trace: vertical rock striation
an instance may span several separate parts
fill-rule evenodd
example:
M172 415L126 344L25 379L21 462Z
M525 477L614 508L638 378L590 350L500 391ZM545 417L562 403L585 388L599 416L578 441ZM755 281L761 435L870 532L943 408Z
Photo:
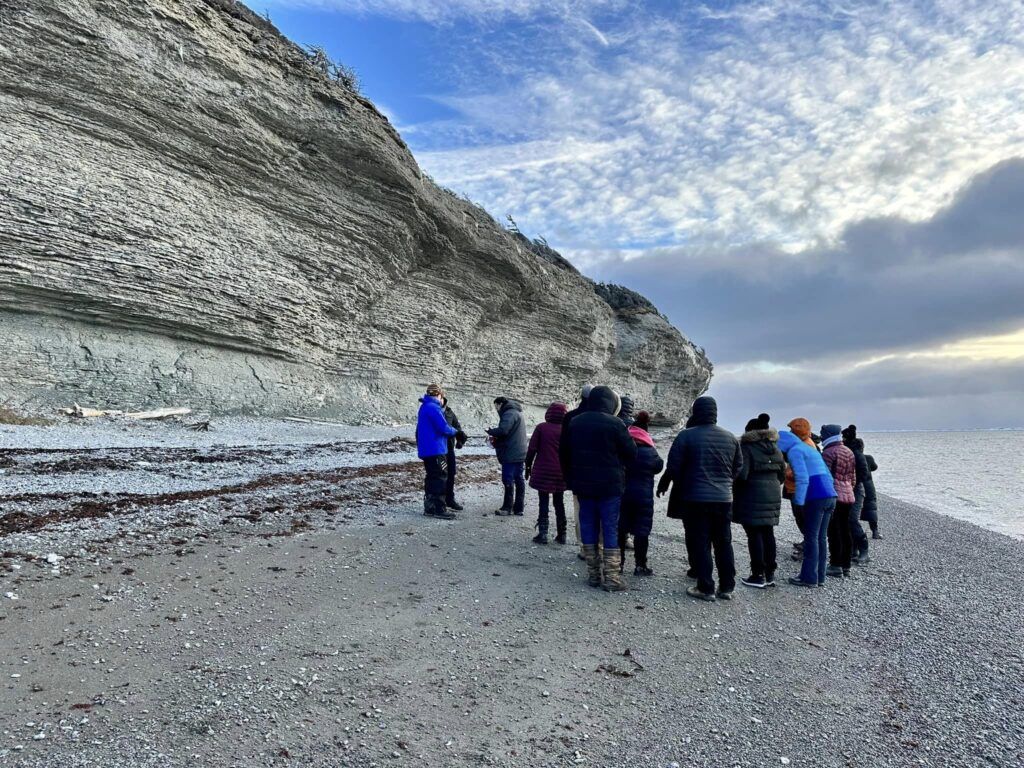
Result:
M0 396L44 406L76 400L98 406L185 404L217 411L318 413L355 421L408 420L425 382L443 381L470 416L484 417L494 394L511 393L533 408L572 395L583 381L602 381L634 394L642 406L678 419L711 379L710 362L641 296L593 284L551 250L502 229L481 209L439 188L422 174L402 138L370 102L333 81L263 19L231 0L0 0L0 343L5 351Z

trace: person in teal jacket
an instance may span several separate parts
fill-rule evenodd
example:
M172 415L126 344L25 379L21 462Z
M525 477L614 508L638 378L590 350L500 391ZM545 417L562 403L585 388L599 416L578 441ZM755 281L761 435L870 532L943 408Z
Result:
M799 577L790 577L789 583L799 586L815 587L824 585L828 558L827 539L828 524L835 507L837 497L832 476L820 453L806 444L793 432L782 432L779 436L778 446L792 469L795 481L793 504L803 510L804 524L804 543L802 568Z

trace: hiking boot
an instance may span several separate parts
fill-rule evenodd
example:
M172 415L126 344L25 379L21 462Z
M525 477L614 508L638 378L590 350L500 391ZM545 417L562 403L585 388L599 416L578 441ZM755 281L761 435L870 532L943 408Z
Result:
M828 566L826 573L827 576L836 577L842 577L843 573L843 569L838 566Z
M556 544L562 545L566 544L566 534L564 530L558 532L554 540Z
M803 556L802 550L798 550L794 549L790 556L792 561L798 562L802 562Z
M851 575L851 569L847 568L843 568L842 571L842 576L845 577L850 577Z
M733 590L727 591L720 591L716 593L716 597L721 600L733 600Z
M788 583L794 586L807 587L814 588L818 586L816 583L808 582L803 581L800 577L788 577Z
M546 532L541 531L537 535L530 540L534 543L544 545L548 544L548 540Z
M634 575L637 576L646 577L653 576L654 574L653 570L649 567L645 565L637 565L634 569Z
M871 558L868 551L866 551L859 554L853 561L859 565L866 565L871 562Z
M504 485L504 494L502 506L497 510L495 510L495 515L500 516L512 516L514 487L513 485Z
M767 585L765 577L758 575L753 575L753 574L741 580L741 584L748 587L759 589L765 589Z
M620 550L612 548L605 548L603 556L604 572L604 579L603 588L607 591L611 592L626 591L627 587L624 580L622 572L621 554Z
M588 585L592 587L598 587L602 586L601 561L599 558L596 545L582 545L582 553L587 563L588 569Z
M773 570L765 575L765 587L773 587L777 586L775 579L775 574Z
M426 516L437 519L450 520L456 519L456 514L445 509L432 509L424 512L424 516Z
M709 602L715 601L715 595L712 593L706 593L702 591L695 585L690 587L686 591L687 595L696 599Z
M511 509L500 508L494 511L495 516L510 516L513 514Z
M872 534L872 539L875 540L879 540L883 539L883 536L877 531L873 531Z
M512 514L515 516L524 516L524 515L523 511L514 511Z
M446 507L447 507L456 511L463 511L464 507L455 500L454 499L450 499L445 501Z

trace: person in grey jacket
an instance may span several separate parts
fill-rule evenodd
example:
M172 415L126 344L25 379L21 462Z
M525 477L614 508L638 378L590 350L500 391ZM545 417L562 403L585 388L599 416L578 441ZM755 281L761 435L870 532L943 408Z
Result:
M742 471L743 461L740 443L732 433L717 425L717 403L711 396L702 396L695 401L686 428L678 434L669 452L665 471L659 482L657 496L662 496L671 488L668 517L683 520L689 559L698 584L688 589L686 594L699 599L713 601L716 596L712 563L712 548L718 573L718 598L731 600L735 586L735 563L731 540L731 517L734 481Z
M504 496L502 506L494 513L499 516L523 516L525 489L525 463L528 447L528 441L525 421L520 402L503 397L497 397L493 403L500 417L498 426L486 430L495 449L496 455L501 467Z

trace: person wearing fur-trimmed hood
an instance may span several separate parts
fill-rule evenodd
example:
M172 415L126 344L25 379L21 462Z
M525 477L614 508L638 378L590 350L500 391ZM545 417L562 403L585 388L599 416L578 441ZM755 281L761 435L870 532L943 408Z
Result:
M734 485L733 522L743 526L746 533L752 573L740 582L746 586L761 589L775 585L775 572L778 565L774 529L779 523L782 498L782 485L786 477L786 461L778 447L779 432L770 427L770 417L764 413L749 421L740 440L744 463Z

